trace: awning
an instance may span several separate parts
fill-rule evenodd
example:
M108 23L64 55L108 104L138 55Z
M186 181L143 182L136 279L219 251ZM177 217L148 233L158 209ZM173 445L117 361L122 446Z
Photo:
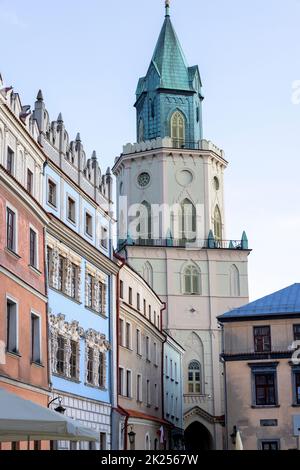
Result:
M94 442L99 440L99 436L97 432L83 426L77 421L51 410L19 397L0 388L0 442L6 442L36 440L59 440L82 441L92 441Z

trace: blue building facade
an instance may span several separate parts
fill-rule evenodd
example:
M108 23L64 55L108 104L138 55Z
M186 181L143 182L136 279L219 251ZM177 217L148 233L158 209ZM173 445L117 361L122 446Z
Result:
M112 227L113 223L111 195L112 191L112 180L109 169L102 175L95 153L87 160L79 134L74 142L70 142L61 115L51 124L44 104L42 94L38 94L35 111L41 133L40 142L48 158L44 171L43 205L50 218L50 223L46 234L48 281L49 353L50 380L54 400L53 407L57 406L57 400L61 399L67 415L96 430L99 434L99 442L95 444L62 442L57 443L58 449L109 449L111 445L111 411L114 404L114 382L113 365L115 307L114 302L115 277L118 269L112 260L113 251L112 242Z
M137 127L137 138L138 142L167 137L172 137L176 147L194 147L198 141L202 140L202 103L203 99L201 79L198 66L189 67L169 15L169 9L167 5L165 19L152 59L146 76L139 79L136 93Z

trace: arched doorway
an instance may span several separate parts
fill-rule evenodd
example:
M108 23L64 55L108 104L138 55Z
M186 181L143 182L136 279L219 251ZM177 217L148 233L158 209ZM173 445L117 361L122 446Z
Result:
M186 429L185 434L185 447L188 452L196 452L212 450L213 448L213 442L212 437L210 433L205 426L198 422L194 422Z

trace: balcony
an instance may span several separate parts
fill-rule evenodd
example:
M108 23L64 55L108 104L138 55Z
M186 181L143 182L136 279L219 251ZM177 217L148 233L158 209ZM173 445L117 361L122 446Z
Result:
M211 249L234 250L238 250L245 251L249 250L248 244L248 240L243 236L241 240L217 240L213 238L209 238L204 240L198 240L192 241L184 239L162 238L153 239L151 238L142 238L122 240L119 241L119 250L121 250L127 246L154 247L168 247L188 249Z
M211 395L199 395L189 394L185 394L184 397L184 404L187 405L197 406L202 405L208 404L212 399Z

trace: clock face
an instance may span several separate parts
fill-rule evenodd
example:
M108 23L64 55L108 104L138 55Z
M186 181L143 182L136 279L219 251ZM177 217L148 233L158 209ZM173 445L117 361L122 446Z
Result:
M142 172L138 177L138 183L140 187L147 187L150 182L150 175L146 172Z

